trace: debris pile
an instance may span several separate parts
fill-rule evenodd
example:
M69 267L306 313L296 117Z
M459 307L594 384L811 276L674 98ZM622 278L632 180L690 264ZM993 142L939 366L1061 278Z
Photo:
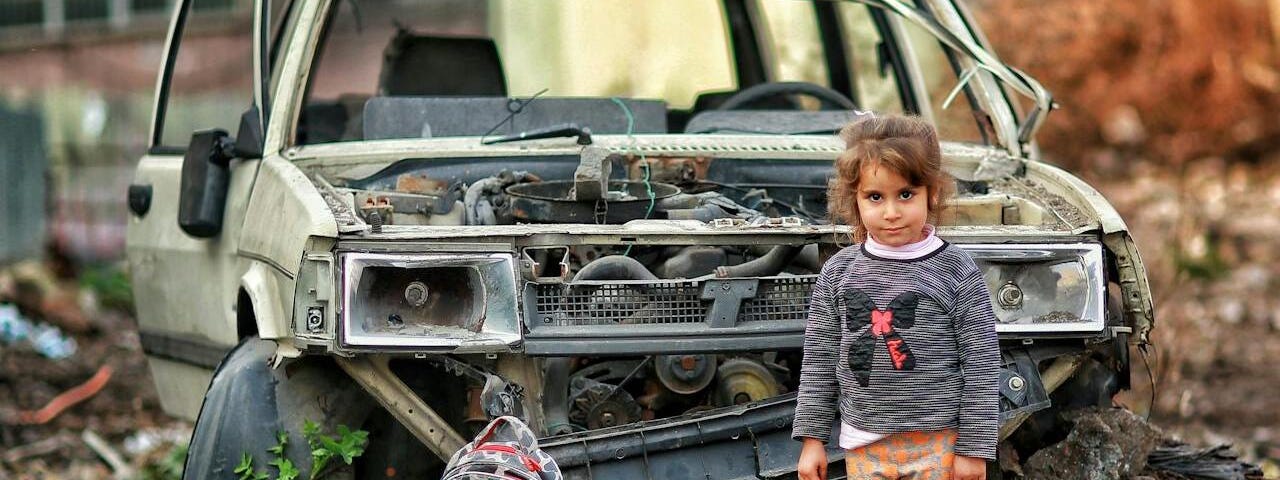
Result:
M1143 471L1148 462L1147 456L1159 442L1162 432L1124 409L1091 409L1073 413L1069 419L1075 425L1065 440L1040 450L1029 458L1024 468L1025 475L1029 478L1051 480L1098 480L1126 478Z
M1037 480L1094 480L1149 479L1251 480L1264 478L1260 467L1240 460L1229 445L1198 448L1168 437L1163 431L1130 412L1121 408L1101 409L1092 408L1066 414L1067 420L1074 424L1068 436L1062 441L1037 451L1020 468L1005 461L1002 465L1014 475Z
M0 478L177 478L155 473L174 463L169 454L188 439L191 426L162 414L130 314L127 281L117 266L75 272L54 262L28 261L0 267L0 400Z

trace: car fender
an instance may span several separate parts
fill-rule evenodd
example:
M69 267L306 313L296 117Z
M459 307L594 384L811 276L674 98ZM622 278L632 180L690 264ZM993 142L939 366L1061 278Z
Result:
M1087 210L1091 219L1096 219L1097 224L1080 227L1080 233L1101 229L1103 243L1114 257L1119 277L1117 280L1122 290L1122 302L1126 323L1134 329L1132 339L1137 344L1149 344L1149 333L1155 326L1154 303L1144 263L1138 253L1136 242L1124 221L1116 210L1097 190L1077 177L1059 168L1039 162L1026 162L1027 171L1030 178L1042 184L1052 192L1066 198L1074 205Z
M273 369L276 342L250 337L242 341L219 363L206 394L190 441L183 479L231 478L233 471L246 454L252 457L255 470L268 470L268 464L276 457L267 450L277 444L277 433L284 432L289 436L285 456L304 472L309 471L311 459L308 443L302 433L305 422L310 421L320 425L323 431L330 434L339 423L357 429L369 415L375 403L327 357L313 357L287 362Z
M253 310L258 333L261 338L270 339L284 338L288 333L288 324L284 308L284 301L279 292L277 279L272 277L277 273L262 262L252 261L250 266L240 279L241 287L248 297Z

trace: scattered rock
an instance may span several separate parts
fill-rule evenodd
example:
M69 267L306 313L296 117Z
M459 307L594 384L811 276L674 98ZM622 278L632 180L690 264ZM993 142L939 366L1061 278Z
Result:
M1127 410L1117 409L1087 409L1071 415L1075 425L1065 440L1041 450L1032 455L1024 467L1027 478L1039 480L1110 480L1129 477L1142 471L1146 466L1148 454L1155 448L1163 433Z

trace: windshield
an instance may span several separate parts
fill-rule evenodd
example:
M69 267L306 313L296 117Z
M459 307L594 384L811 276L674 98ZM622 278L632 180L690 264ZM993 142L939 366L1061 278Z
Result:
M765 83L803 83L807 92L757 95L735 105L734 110L781 110L793 114L821 110L850 112L851 108L889 113L919 113L922 105L936 104L957 81L954 69L935 67L945 57L902 53L913 48L900 46L882 11L859 3L834 2L685 0L561 2L524 2L515 0L419 2L386 0L333 1L324 33L318 43L295 136L295 144L387 139L510 135L572 123L589 128L595 133L742 133L738 130L709 128L698 117L739 101L744 88ZM968 98L961 98L944 111L933 106L944 139L985 142L976 134ZM851 116L817 114L812 117L778 116L798 125L770 133L828 133ZM910 75L926 76L923 82L906 81ZM912 92L915 83L926 85L926 92Z

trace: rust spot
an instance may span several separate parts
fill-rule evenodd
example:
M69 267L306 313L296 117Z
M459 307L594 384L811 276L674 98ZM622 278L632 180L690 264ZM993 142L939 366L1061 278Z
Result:
M658 157L650 156L643 159L634 155L627 155L626 160L628 167L628 178L639 181L645 177L644 167L647 163L650 170L650 181L678 184L705 180L712 159L708 157Z
M441 180L433 179L421 174L406 173L397 177L395 190L401 192L419 194L433 194L441 192L447 188L447 182Z

